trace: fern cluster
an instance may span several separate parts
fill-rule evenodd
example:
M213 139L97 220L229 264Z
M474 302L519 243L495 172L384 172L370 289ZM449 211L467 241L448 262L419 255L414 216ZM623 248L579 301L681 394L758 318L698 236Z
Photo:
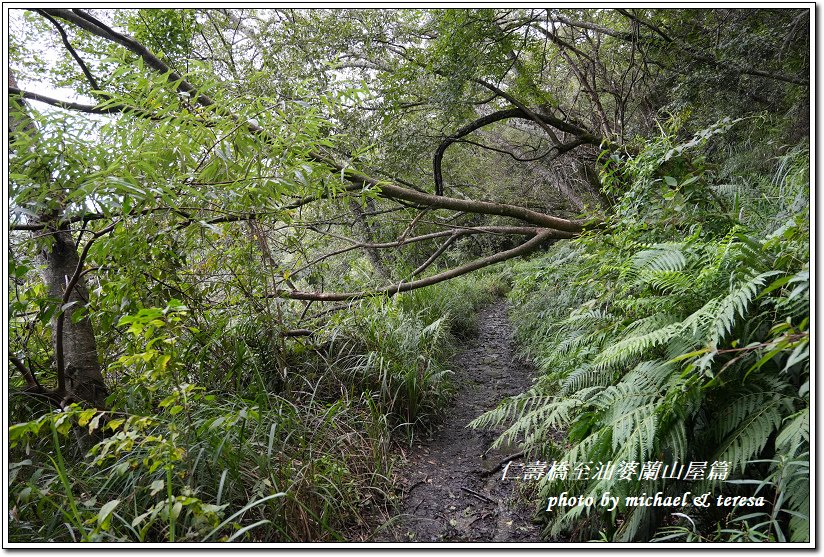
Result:
M473 422L473 427L507 426L498 443L520 442L530 456L575 466L585 464L592 469L610 462L729 462L728 481L683 482L595 477L591 479L543 479L538 490L542 499L563 492L599 499L606 491L623 501L611 514L598 507L577 506L545 513L548 536L573 531L584 538L607 530L615 540L651 539L662 525L673 523L672 509L624 506L624 497L646 492L679 495L683 491L764 495L771 504L755 513L738 509L685 507L682 514L712 539L741 539L742 531L755 532L750 538L801 541L809 539L809 225L806 205L788 216L784 202L773 207L773 220L759 231L718 204L714 218L704 206L713 200L710 165L698 157L687 159L689 149L702 147L701 141L677 151L663 139L624 165L624 178L634 180L624 194L611 232L560 243L545 256L515 268L512 295L519 338L544 373L527 393L511 398ZM795 200L809 192L808 151L797 149L778 159L776 178L769 183ZM680 198L661 196L653 219L634 202L652 203L652 194L673 181ZM693 209L703 218L673 217L674 201L687 204L705 194ZM566 432L563 445L552 442L559 431ZM676 170L686 173L667 181Z

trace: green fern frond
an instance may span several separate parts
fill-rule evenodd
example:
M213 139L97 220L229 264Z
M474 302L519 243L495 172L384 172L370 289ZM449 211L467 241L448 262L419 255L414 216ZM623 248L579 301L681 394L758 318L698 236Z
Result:
M568 395L577 391L585 387L600 386L604 387L610 384L613 379L611 375L600 370L595 370L585 364L584 366L575 371L566 378L562 384L560 394L562 396Z
M601 326L605 323L610 323L616 320L615 316L601 309L596 309L584 307L579 310L572 312L568 318L562 322L562 326L567 327L573 327L579 329L584 329Z
M750 304L756 297L760 287L764 286L768 278L780 274L780 271L769 271L752 277L738 285L725 297L719 301L715 313L715 317L713 321L711 341L717 346L728 335L733 331L738 318L745 318Z
M615 385L606 388L593 397L591 401L592 405L603 413L604 421L609 422L618 419L634 412L638 407L643 406L660 397L659 391L654 388L643 388L637 384L632 384L623 381Z
M636 336L656 331L666 326L681 321L678 317L669 313L660 312L637 320L623 328L622 334L626 335L631 334Z
M683 324L684 330L689 331L696 338L707 338L709 335L709 331L714 330L714 324L716 320L721 301L719 298L713 298L705 303L702 307L697 310L684 319Z
M724 197L734 200L738 200L752 198L755 190L746 184L736 183L726 183L724 184L717 184L711 188L718 194Z
M594 367L601 369L613 368L623 364L634 358L643 356L648 350L661 345L680 333L684 326L680 323L674 323L648 333L623 339L605 349L595 358Z
M681 271L687 266L687 259L683 252L683 245L675 243L669 244L660 244L656 245L651 249L640 251L633 257L632 262L634 267L639 270L662 271Z
M677 372L677 368L674 364L661 360L651 360L640 363L623 377L622 382L634 385L640 390L659 392L666 385L670 382L673 376Z
M785 464L789 477L784 484L783 494L786 510L790 511L790 540L796 542L808 542L810 538L810 477L809 452L797 455L796 459Z
M743 422L762 408L783 397L781 393L785 385L777 379L762 378L761 382L737 388L737 395L727 404L712 414L714 425L711 431L711 435L716 442L720 442L732 432L740 427Z
M576 351L583 346L586 346L586 340L588 336L584 330L571 330L567 332L567 337L557 344L556 349L558 354L565 355Z
M583 405L582 401L573 397L563 399L556 399L546 404L535 407L533 411L525 412L516 419L514 423L499 436L492 445L494 449L506 444L515 444L520 437L526 437L525 444L533 446L536 440L548 438L546 433L566 425L572 420L572 412Z
M670 294L676 293L682 295L691 292L695 286L694 278L688 274L681 271L665 270L641 271L636 282L639 285L647 285L660 292Z
M612 451L618 455L617 460L635 460L643 462L653 451L657 427L657 404L651 403L635 408L631 412L616 417L609 425L612 430Z
M724 438L714 458L717 460L730 462L731 468L742 472L749 461L757 458L766 445L771 434L778 429L782 421L784 401L780 399L765 400L764 403L742 419L734 430Z
M558 397L534 393L529 391L517 396L508 398L502 401L497 407L482 414L470 422L467 427L475 429L492 428L517 420L520 415L524 414L528 414L553 402Z
M679 298L671 295L663 296L647 296L641 297L629 296L619 299L613 301L613 307L618 310L630 315L647 315L655 313L673 313L678 310L682 310Z
M686 460L688 443L686 428L685 424L683 420L678 420L671 424L664 434L659 436L661 437L659 448L667 456L665 460L669 461L682 462Z
M775 442L777 452L792 458L809 447L810 437L810 411L808 407L784 419L785 424L777 436Z
M770 254L764 250L764 246L763 242L745 233L739 229L734 229L736 243L732 245L736 254L734 259L735 263L742 267L747 268L756 272L763 272L773 267L773 260Z

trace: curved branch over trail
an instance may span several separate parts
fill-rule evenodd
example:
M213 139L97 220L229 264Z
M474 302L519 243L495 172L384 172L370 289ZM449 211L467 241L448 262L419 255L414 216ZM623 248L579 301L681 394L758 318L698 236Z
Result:
M399 185L396 181L380 180L351 168L320 152L312 151L307 154L308 159L325 166L351 184L340 193L366 189L384 198L400 203L409 203L432 209L444 209L469 213L510 217L541 228L534 237L515 248L495 254L426 278L391 285L366 292L340 293L306 292L281 290L269 295L296 299L326 301L354 300L374 295L387 294L392 295L451 279L481 268L528 253L550 239L573 237L584 230L583 223L557 217L519 206L492 202L453 198L430 194ZM174 71L137 41L114 30L85 12L75 9L43 9L44 13L68 21L101 38L119 44L141 58L147 66L164 75L177 91L189 94L194 101L203 106L211 107L216 116L228 118L265 140L271 139L270 132L252 121L246 121L226 107L222 107ZM573 135L582 141L599 145L602 139L570 123L545 114L538 115L493 85L484 82L480 84L511 101L517 108L497 113L489 123L498 119L518 117L534 121L543 128L551 131L550 126ZM312 202L311 197L297 203Z
M461 128L441 143L438 147L433 158L433 166L436 194L440 196L444 194L442 171L442 160L447 147L474 131L496 122L508 119L521 119L531 121L536 120L519 107L509 109L498 111L478 119ZM562 131L570 133L576 136L576 140L553 147L558 156L584 144L600 146L602 139L564 121L551 116L530 111L533 115L544 123Z
M490 265L528 254L549 240L572 237L572 235L552 230L542 230L531 239L516 247L469 263L429 277L409 282L404 282L366 291L354 292L308 292L292 290L279 290L268 296L301 300L328 302L337 301L352 301L382 295L392 296L402 292L406 292L435 284L458 277Z
M366 187L373 187L381 197L396 200L401 200L422 205L434 209L447 209L478 214L484 214L510 217L542 227L573 233L579 233L583 231L583 224L579 222L552 216L519 206L483 201L460 199L428 194L401 187L388 182L377 180L365 174L341 166L324 156L323 161L343 174L348 181L361 184Z

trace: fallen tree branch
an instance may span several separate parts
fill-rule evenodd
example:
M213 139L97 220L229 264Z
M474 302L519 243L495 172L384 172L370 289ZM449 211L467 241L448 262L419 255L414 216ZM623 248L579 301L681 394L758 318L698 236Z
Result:
M597 137L554 117L543 114L538 114L530 110L531 115L518 107L495 112L475 120L461 128L441 143L436 150L433 159L433 167L436 192L439 196L444 194L442 171L442 162L444 153L449 146L472 132L496 122L515 118L533 121L537 118L546 124L576 136L576 140L568 144L560 145L553 148L558 150L558 156L585 143L600 146L602 138Z
M497 504L497 501L491 498L466 487L461 487L462 490L479 499L490 503Z
M328 301L348 301L383 295L393 296L399 293L409 291L439 283L497 263L528 254L547 241L554 239L571 237L574 235L548 229L539 233L533 238L514 248L484 258L478 259L462 266L425 278L409 282L402 282L368 291L352 292L314 292L279 290L266 297L278 297L299 300Z
M308 329L295 329L293 330L288 330L282 331L278 334L282 337L287 338L299 337L310 336L314 335L314 332Z
M576 233L583 231L581 224L515 206L478 201L444 198L427 194L399 186L391 182L378 180L355 170L315 151L306 154L309 159L327 166L351 183L367 188L373 188L383 197L402 202L409 202L433 208L439 208L476 213L511 217L540 226ZM43 9L47 14L67 20L97 36L121 45L142 58L147 66L167 76L168 81L174 85L178 91L190 94L197 103L209 107L215 106L214 100L202 93L153 54L144 46L130 37L120 34L82 10L54 9ZM552 125L574 134L583 131L568 123L552 118ZM245 126L251 132L268 138L268 132L252 121L246 121ZM478 83L517 105L518 101L487 82ZM227 109L217 106L216 114L238 121L239 117ZM546 127L550 117L545 115L535 123ZM521 105L521 109L535 121L536 115L529 109Z
M493 468L487 471L480 473L481 477L488 477L494 474L499 470L506 464L511 461L517 458L524 456L525 452L521 451L510 455L506 457L502 460Z

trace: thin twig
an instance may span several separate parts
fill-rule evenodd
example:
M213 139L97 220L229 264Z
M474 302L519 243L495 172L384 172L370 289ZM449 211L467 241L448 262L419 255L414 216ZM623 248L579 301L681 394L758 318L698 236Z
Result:
M524 456L524 451L519 452L508 456L502 460L492 469L481 473L481 477L486 477L490 476L494 474L499 470L506 464L511 461L517 458Z
M465 487L461 487L462 490L479 499L486 501L490 503L497 504L497 501L475 491Z

